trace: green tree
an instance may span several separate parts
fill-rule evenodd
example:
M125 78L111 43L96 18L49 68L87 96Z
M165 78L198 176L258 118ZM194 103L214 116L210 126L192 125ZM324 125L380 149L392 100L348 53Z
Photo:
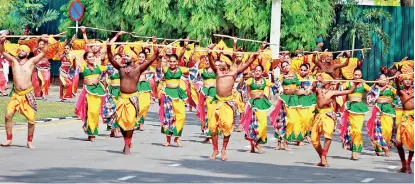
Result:
M281 20L282 24L281 29L281 45L290 51L294 51L299 48L303 48L305 50L310 50L316 47L316 38L321 37L325 37L328 35L327 33L333 21L334 11L334 1L330 0L311 1L307 0L282 0L282 16Z
M4 0L5 4L3 3L0 7L4 7L4 10L5 16L1 16L3 19L0 24L0 26L8 29L12 32L17 33L23 33L23 28L27 26L31 28L37 30L42 25L50 21L52 21L58 18L59 14L56 10L45 10L45 5L49 2L46 0L32 0L18 1Z
M362 41L363 47L368 48L372 48L372 35L375 35L380 38L383 46L383 53L386 54L389 48L389 37L382 29L379 25L384 18L391 22L392 16L387 12L380 9L367 9L360 11L358 7L358 2L355 0L347 0L346 4L342 5L340 9L340 20L336 27L333 28L331 41L332 49L337 50L339 41L342 36L346 36L350 43L353 50L355 47L356 39Z

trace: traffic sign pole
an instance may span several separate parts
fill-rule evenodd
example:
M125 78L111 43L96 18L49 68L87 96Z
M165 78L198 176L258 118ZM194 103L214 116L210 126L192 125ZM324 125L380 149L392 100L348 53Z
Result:
M78 25L78 21L76 21L76 35L79 35L78 34L78 29L79 29ZM76 36L76 37L77 37L78 36Z
M78 0L73 0L68 9L68 12L70 19L76 22L76 35L77 35L79 31L79 27L78 23L82 18L84 14L84 7L82 3Z

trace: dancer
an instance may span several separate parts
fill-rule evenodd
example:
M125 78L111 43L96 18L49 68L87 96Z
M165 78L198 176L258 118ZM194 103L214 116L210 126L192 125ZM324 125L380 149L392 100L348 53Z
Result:
M20 45L17 51L18 57L16 58L12 56L5 51L4 43L6 39L4 36L0 37L0 54L4 56L6 60L10 62L12 66L13 76L13 87L10 100L8 103L6 112L5 117L5 124L6 128L7 140L4 144L1 144L1 146L8 146L12 145L12 119L15 113L18 112L26 117L28 124L28 130L27 147L33 149L35 148L32 143L34 134L35 124L35 116L37 112L37 108L35 98L33 92L33 88L31 79L32 73L34 69L36 64L43 58L46 52L48 47L47 42L48 38L47 35L44 35L40 38L45 41L45 45L41 51L37 56L27 59L30 52L30 48L25 45Z
M328 166L327 158L327 154L332 140L332 133L334 132L335 128L336 115L331 105L333 101L333 97L350 94L354 91L358 83L355 82L348 90L340 91L331 90L331 83L326 80L334 80L331 76L325 73L317 74L317 80L321 83L322 87L321 89L316 89L316 83L313 84L313 92L316 92L317 100L317 104L316 108L318 112L317 113L314 119L311 133L311 137L312 143L320 158L320 162L314 165L319 166ZM322 148L320 141L320 137L323 135L325 139L324 145Z
M338 69L348 66L350 59L350 52L346 52L346 56L347 58L345 63L333 64L330 62L333 60L333 56L332 53L326 52L321 53L318 58L318 60L317 61L317 56L318 52L316 50L313 54L312 58L312 62L314 63L318 73L326 73L332 76L333 78L333 73Z
M145 120L147 117L151 102L153 90L151 85L146 75L150 75L155 73L154 69L150 66L144 70L142 73L140 73L139 81L137 85L138 94L139 94L140 109L138 122L138 126L137 130L143 131L144 130L144 126ZM138 55L138 65L142 65L146 62L147 54L146 52L140 52ZM153 42L155 43L154 39Z
M251 146L251 150L248 152L255 153L255 148L258 149L258 153L264 153L260 145L261 144L267 144L267 135L268 115L268 111L272 105L264 93L265 88L273 86L274 84L268 80L263 77L264 69L262 65L255 66L254 74L254 78L250 78L246 81L247 85L250 90L250 98L246 109L244 115L241 120L241 124L242 124L245 131L245 138L250 141Z
M83 129L86 134L88 134L88 140L95 143L95 136L98 135L99 115L101 111L102 103L103 98L106 94L103 84L99 80L100 75L107 70L107 66L100 65L96 65L95 62L96 61L92 52L85 52L84 57L85 62L81 63L80 71L84 78L84 86L77 101L75 110L75 114L84 122Z
M169 56L168 67L162 68L162 73L164 74L165 84L161 92L160 104L159 113L161 124L161 133L166 134L166 143L162 145L167 147L171 145L171 136L175 136L174 142L178 145L176 146L182 147L180 140L182 133L185 121L186 114L185 113L185 102L188 97L185 91L180 86L180 81L182 74L189 72L189 69L184 67L178 67L178 56L174 54Z
M137 55L131 50L125 50L125 55L123 59L124 64L113 60L109 60L114 68L118 70L120 75L120 95L116 105L116 120L121 130L124 140L125 145L124 146L123 153L126 155L132 154L130 150L132 138L134 131L135 124L139 117L139 100L137 88L137 84L140 78L142 72L146 70L158 57L158 49L153 49L155 53L149 60L141 64L137 65L133 61L137 59ZM107 47L111 47L108 44Z
M211 117L208 117L209 123L209 128L212 133L212 138L213 152L211 158L209 159L214 160L219 153L218 146L218 129L222 132L224 136L223 145L221 153L221 158L223 161L227 160L226 148L229 142L230 136L233 130L234 119L234 115L233 92L233 86L237 75L244 72L253 62L258 56L259 52L252 55L247 62L242 65L235 70L230 70L230 66L225 62L222 61L218 67L216 67L212 54L211 49L216 45L210 45L208 55L210 64L217 77L216 82L217 92L215 98L209 103L215 103L215 112L211 114Z
M340 132L340 137L341 137L344 149L352 151L351 160L358 160L357 153L361 153L363 149L362 130L364 122L364 118L365 114L369 112L367 105L362 100L364 91L368 92L372 88L364 83L360 83L353 92L353 93L348 95L348 101L344 104L344 108L345 108L341 122L339 126ZM362 76L362 71L359 67L354 70L354 80L361 80ZM342 89L349 89L354 85L350 82L342 84Z
M305 130L301 121L297 110L300 106L297 93L300 83L298 77L296 73L290 71L290 65L286 60L281 63L281 74L278 79L281 83L283 88L283 94L280 95L275 108L272 112L270 116L271 122L275 129L274 137L278 139L278 144L275 150L281 150L281 141L284 141L284 146L286 151L289 151L288 145L287 141L303 141L305 134Z
M35 97L40 98L44 100L47 95L48 95L48 91L50 86L50 63L48 59L47 58L43 58L35 65L35 69L32 75L32 81L34 89ZM35 56L36 56L41 53L43 49L47 44L48 43L44 40L40 39L38 41L38 46L33 52Z
M311 90L312 86L312 82L308 81L302 81L300 84L297 94L299 98L299 103L301 107L298 108L298 113L300 116L300 120L303 124L303 127L305 131L305 136L308 141L311 142L311 135L312 123L314 118L314 114L316 102L316 96ZM302 64L300 67L300 75L299 79L302 80L313 80L316 78L312 75L309 75L310 69L310 65L308 64ZM299 141L297 145L303 145L303 141Z
M374 94L375 98L372 100L376 102L372 112L372 114L366 125L369 137L370 137L375 150L377 156L379 156L379 152L384 151L386 157L389 157L389 148L391 141L396 135L393 135L393 130L396 130L396 114L395 110L392 105L392 101L396 95L396 91L393 87L388 85L388 81L385 74L381 74L378 80L379 82L377 86L376 84L368 94L367 99L369 100L370 94Z
M402 168L397 171L400 172L412 173L412 170L410 166L414 155L414 101L413 74L402 74L399 78L395 78L395 82L396 86L400 86L399 82L403 83L404 89L397 88L397 93L400 97L403 107L403 114L402 121L397 129L397 136L396 145L402 165ZM405 159L405 152L403 146L408 147L409 151L408 159Z
M60 56L61 63L60 72L59 79L60 77L60 96L61 102L65 101L65 100L73 98L76 94L74 84L75 86L74 79L77 68L77 66L75 58L69 53L71 48L71 46L75 38L75 34L74 36L69 44L65 44L64 48L64 52Z
M108 59L110 62L107 66L107 73L109 77L110 81L110 82L107 88L108 94L105 99L104 105L103 108L103 118L105 124L106 122L107 126L107 130L111 130L110 137L118 137L119 135L119 124L115 121L116 119L116 105L120 95L120 76L119 71L111 64L114 63L121 63L122 65L122 57L120 53L124 53L124 46L120 46L118 49L118 53L117 53L113 55L112 52L111 47L107 47Z

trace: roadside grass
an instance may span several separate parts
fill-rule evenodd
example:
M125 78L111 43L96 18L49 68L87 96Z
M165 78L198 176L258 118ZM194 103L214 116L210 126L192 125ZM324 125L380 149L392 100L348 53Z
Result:
M38 109L38 111L36 115L36 120L42 119L45 118L55 118L62 117L75 116L74 112L75 104L70 103L66 103L47 101L37 100L39 101L36 101ZM9 97L1 97L0 100L0 125L4 125L5 121L4 121L6 109L9 101ZM26 118L22 115L18 113L17 112L13 118L13 123L19 123L26 122Z

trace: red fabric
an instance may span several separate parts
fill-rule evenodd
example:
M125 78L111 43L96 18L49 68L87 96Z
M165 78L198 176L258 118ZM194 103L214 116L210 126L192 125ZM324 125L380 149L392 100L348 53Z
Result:
M225 141L224 139L223 144L223 149L226 150L227 146L229 142L230 141Z
M12 140L13 136L12 134L7 134L7 140Z
M199 95L199 103L197 107L197 116L199 117L200 121L205 122L206 118L205 107L205 98L202 92L200 92Z
M373 140L375 140L375 133L374 129L375 127L376 115L379 111L379 110L376 105L372 110L372 114L366 125L366 127L369 137Z
M50 87L50 70L41 70L40 72L43 78L45 83L43 84L42 85L43 90L44 94L45 95L47 96L48 95L48 91Z
M327 156L328 150L329 149L323 149L322 154L322 156Z
M6 78L4 76L4 72L2 71L0 71L0 90L1 92L5 92L6 88Z
M65 90L63 84L61 80L60 95L60 99L68 98L72 98L73 96L72 97L73 84L72 80L71 80L67 78L64 79L67 85Z
M343 140L348 131L348 125L347 127L348 117L348 112L346 109L343 113L343 115L341 119L341 121L338 127L338 128L340 132L340 136L342 140L343 143ZM346 105L344 105L343 108L345 108L344 106Z
M27 142L32 142L33 140L33 135L29 135L27 140L29 141Z
M212 139L213 150L216 151L218 151L218 140L216 139Z
M270 115L271 125L273 127L275 127L276 119L277 119L281 109L280 110L281 105L283 102L282 100L278 100L274 110L272 111Z
M79 74L77 75L75 75L73 79L73 90L75 94L76 94L78 90L79 80Z
M157 98L157 89L155 77L152 77L149 81L151 87L153 92L152 91L152 96L153 98Z
M249 127L251 123L252 119L252 108L248 105L245 111L241 120L240 119L240 124L242 125L244 130L247 135L249 131Z
M167 143L170 143L171 141L171 136L166 136Z
M197 107L196 103L191 96L191 91L190 84L188 80L184 80L184 82L186 85L186 93L188 97L187 102L189 105L193 107Z
M75 110L75 114L84 122L86 122L87 112L86 103L86 89L83 89L81 92L81 93L76 104Z
M34 92L35 97L42 97L41 84L40 80L38 76L38 71L35 67L32 74L32 84Z
M130 146L131 146L131 144L132 138L128 138L124 137L124 139L125 145Z

